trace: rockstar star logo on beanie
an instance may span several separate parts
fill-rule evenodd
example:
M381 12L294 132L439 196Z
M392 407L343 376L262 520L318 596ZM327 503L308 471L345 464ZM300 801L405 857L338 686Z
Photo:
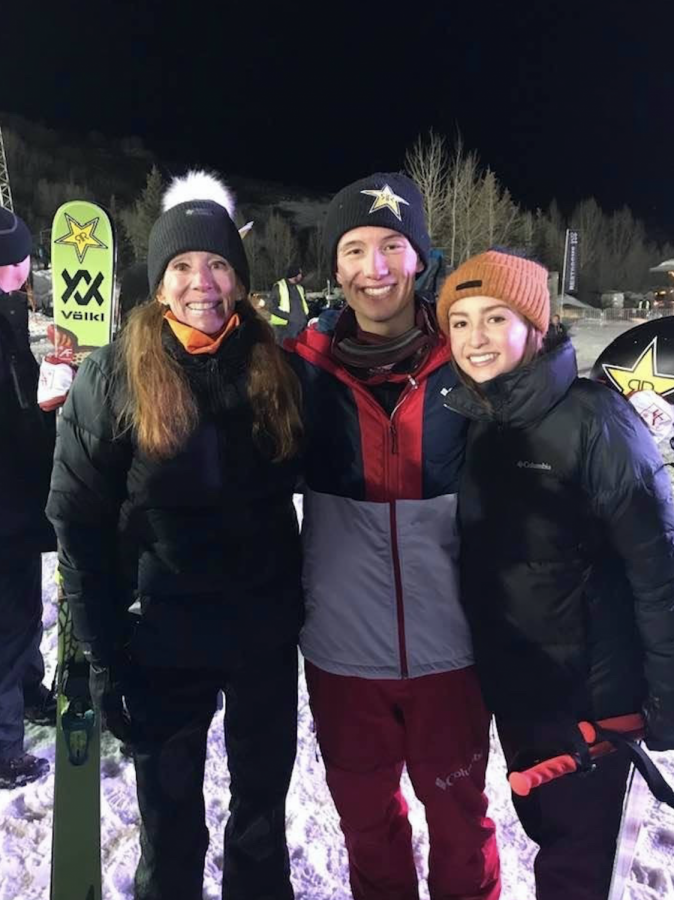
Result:
M426 225L423 199L417 185L403 173L391 172L384 173L378 172L345 186L333 197L328 207L323 232L323 245L332 270L336 272L336 254L338 243L344 234L359 227L376 227L390 229L406 237L415 249L424 268L427 266L430 250L430 238Z
M380 189L360 190L361 194L368 195L376 198L371 206L368 215L382 208L387 208L392 211L398 220L402 221L400 209L400 203L409 206L409 202L404 198L394 193L387 183Z

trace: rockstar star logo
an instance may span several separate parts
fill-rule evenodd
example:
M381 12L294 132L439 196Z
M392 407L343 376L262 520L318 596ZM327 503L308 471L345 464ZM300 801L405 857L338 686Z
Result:
M368 213L368 215L382 208L387 208L392 211L398 220L402 221L400 210L400 204L409 205L408 201L394 193L387 183L381 189L361 190L362 194L374 197L375 199Z
M657 372L657 337L654 337L631 368L603 363L602 368L611 381L623 394L628 395L636 391L651 390L665 397L674 391L674 375Z
M108 249L106 245L94 234L99 221L99 216L82 225L75 219L67 213L65 214L69 230L67 234L55 240L54 243L74 246L80 263L83 262L89 248L98 249Z

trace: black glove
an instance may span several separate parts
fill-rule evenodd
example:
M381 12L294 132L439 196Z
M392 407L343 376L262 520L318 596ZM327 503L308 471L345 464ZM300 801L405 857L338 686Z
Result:
M645 723L645 739L647 747L654 751L661 751L674 750L674 693L658 696L649 696L643 708Z
M589 753L589 748L575 720L569 715L560 715L556 717L536 720L522 725L522 731L529 736L511 761L509 771L523 771L539 763L564 754L570 755L576 763L578 772L591 772L595 767Z
M96 709L101 715L102 725L123 743L133 743L134 729L124 698L124 692L125 678L128 678L128 664L120 663L108 666L102 665L98 662L90 660L89 687L93 703Z

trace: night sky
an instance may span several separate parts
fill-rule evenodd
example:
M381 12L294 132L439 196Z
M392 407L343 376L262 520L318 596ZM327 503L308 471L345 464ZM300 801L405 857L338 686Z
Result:
M432 127L451 138L459 127L467 146L475 149L526 207L546 206L554 196L566 212L582 197L592 195L608 210L626 203L664 238L674 239L674 1L647 2L530 0L526 2L409 0L407 4L380 2L283 3L236 0L218 3L181 2L173 13L168 2L19 2L6 0L1 7L0 108L53 126L116 136L139 134L161 157L214 166L220 171L329 192L376 169L397 169L416 136Z

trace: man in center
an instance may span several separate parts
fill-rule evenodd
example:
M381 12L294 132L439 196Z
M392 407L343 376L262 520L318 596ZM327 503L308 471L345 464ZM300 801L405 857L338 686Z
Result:
M466 423L460 415L447 415L440 389L456 380L431 306L415 296L415 278L427 265L430 248L421 195L411 180L398 173L378 173L346 186L330 202L324 229L324 249L348 304L338 316L328 314L286 346L302 383L306 441L303 541L306 618L301 641L311 705L330 790L339 814L348 852L351 887L355 900L418 900L418 880L406 803L399 783L405 766L426 814L430 843L428 884L431 900L496 900L500 893L499 863L493 824L488 817L484 786L489 744L489 716L482 701L474 668L471 638L458 595L457 487L464 454Z

